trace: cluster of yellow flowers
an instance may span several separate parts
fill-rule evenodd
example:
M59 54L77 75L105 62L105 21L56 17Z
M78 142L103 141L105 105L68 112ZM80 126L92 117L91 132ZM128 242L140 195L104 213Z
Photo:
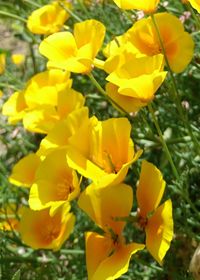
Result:
M86 260L89 280L115 279L127 272L131 255L146 247L159 264L161 264L173 237L172 203L170 199L159 206L165 189L165 182L160 171L152 164L144 160L136 193L138 210L134 217L129 215L133 206L133 188L124 183L129 168L142 154L141 150L135 152L131 135L131 125L127 118L111 118L100 122L95 116L89 117L89 109L84 105L85 101L83 94L73 89L70 72L89 75L94 67L100 68L107 73L106 93L115 106L129 113L136 112L154 99L154 95L165 79L167 73L164 69L166 60L173 72L180 73L186 68L193 56L194 43L192 37L185 30L179 19L168 13L158 13L135 22L130 29L107 44L102 51L106 60L101 60L96 57L103 44L106 28L101 22L93 19L74 24L73 34L69 31L60 31L69 16L68 10L72 6L66 1L56 1L34 11L28 19L27 27L34 33L47 35L39 46L39 52L48 59L47 70L32 77L21 91L15 92L6 102L3 107L3 114L7 116L9 123L14 124L21 120L26 130L33 132L46 134L36 153L32 153L21 159L14 167L9 179L14 185L30 188L29 199L30 208L22 207L19 214L21 218L20 223L16 225L16 220L10 221L11 227L20 232L23 242L35 249L41 248L58 250L73 230L76 216L70 211L70 202L78 197L78 206L104 231L103 236L93 232L86 232ZM113 0L122 9L138 9L150 14L155 12L159 1L155 0L134 1L130 0ZM127 244L123 234L124 227L131 218L146 235L145 244L135 243ZM81 192L81 176L88 178L91 183ZM199 11L200 6L197 2L190 0L191 4ZM7 223L2 223L1 228L10 229ZM1 64L5 64L5 58L0 56Z

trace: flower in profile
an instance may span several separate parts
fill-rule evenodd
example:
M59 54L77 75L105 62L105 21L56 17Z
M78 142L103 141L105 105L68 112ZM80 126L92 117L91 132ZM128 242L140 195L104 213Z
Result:
M60 149L57 149L48 154L44 160L42 161L37 169L35 176L35 180L30 190L29 199L29 205L31 209L35 210L39 210L53 206L57 206L74 199L77 197L80 191L80 181L75 171L68 166L66 156L66 151L65 147Z
M167 13L159 13L154 15L155 20L159 30L160 35L170 67L174 72L178 73L183 71L187 66L190 62L193 56L194 48L194 43L192 38L190 34L184 31L184 27L180 20L175 16L171 14ZM132 28L131 28L126 32L127 40L133 44L140 52L146 55L151 56L162 53L162 48L160 44L157 32L150 16L140 20L134 24Z
M20 65L24 63L25 59L25 55L23 54L19 54L15 53L17 54L12 54L11 57L12 62L16 65Z
M8 117L8 123L13 124L15 124L23 118L25 114L27 109L27 105L24 96L24 91L17 91L13 93L9 98L3 105L2 112L2 114Z
M49 62L47 64L47 68L58 68L77 73L85 73L91 71L94 60L101 46L104 39L105 32L105 28L103 24L96 20L90 19L92 20L87 20L80 23L76 23L74 26L74 34L67 32L59 32L51 35L46 38L42 41L40 45L39 50L41 54L48 58Z
M6 61L6 54L4 53L0 53L0 75L4 73L5 69Z
M158 263L162 264L163 259L170 246L171 241L173 237L173 226L172 207L172 203L170 199L169 199L159 206L165 189L165 182L160 171L152 164L146 161L142 161L142 168L139 183L136 194L139 208L138 211L139 223L141 227L145 230L146 234L146 246L148 250Z
M70 167L75 169L82 175L92 180L97 185L102 187L111 184L117 184L123 181L131 164L138 159L142 152L141 150L135 153L132 140L130 139L131 126L129 122L126 118L113 118L103 121L98 121L95 117L91 117L69 140L69 145L67 149L67 160Z
M7 116L10 123L14 124L20 120L23 120L23 124L26 129L33 132L42 133L48 133L58 121L67 117L71 112L84 106L85 98L81 93L71 89L72 81L70 78L70 73L59 69L51 69L51 70L42 72L32 77L28 82L24 90L19 92L16 92L4 103L2 113Z
M35 179L35 175L36 171L39 166L41 162L40 158L37 155L37 154L32 153L24 157L15 164L12 170L12 172L9 178L9 181L13 184L19 186L30 187L33 183Z
M38 9L33 11L31 15L28 17L27 24L28 29L33 33L38 34L43 34L48 35L59 31L63 26L65 22L69 17L70 16L66 11L59 3L60 2L53 2L53 3L45 5L42 7ZM70 8L70 4L68 1L68 5L66 2L67 7Z
M69 213L70 209L70 204L66 203L57 208L53 209L53 211L50 211L50 208L38 211L34 211L28 208L24 209L20 223L19 227L19 231L23 242L34 249L53 249L54 251L59 250L63 243L69 236L73 229L75 221L75 216L71 213Z
M122 234L124 228L126 223L115 219L120 218L127 217L131 211L133 200L132 188L130 186L123 184L108 186L104 188L98 188L94 185L90 185L81 194L78 203L79 207L88 214L89 217L104 231L103 236L94 232L87 232L85 236L86 238L86 259L88 275L88 280L99 280L114 279L118 278L123 274L127 272L131 256L144 248L144 244L134 243L127 244L125 239Z
M151 13L155 12L155 11L160 0L144 0L140 1L136 0L113 0L118 7L125 10L132 10L130 9L142 10L146 13Z
M106 79L106 80L110 82L107 86L106 89L107 94L118 104L124 109L128 112L135 112L146 105L153 100L155 92L156 92L164 80L166 76L167 72L163 71L164 62L164 58L162 54L160 54L153 56L146 56L131 52L125 48L118 56L114 55L114 59L110 58L110 59L106 61L104 66L110 73Z

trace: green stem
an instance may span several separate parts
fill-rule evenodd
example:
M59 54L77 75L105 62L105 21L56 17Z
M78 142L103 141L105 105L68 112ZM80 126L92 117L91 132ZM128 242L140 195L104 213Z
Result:
M0 83L0 87L5 87L6 88L7 87L15 90L16 91L20 90L16 87L12 85L5 83Z
M41 5L34 2L30 0L23 0L23 1L28 3L38 8L43 7Z
M34 52L33 45L30 43L29 45L30 53L32 61L33 66L34 74L37 74L37 66L35 57Z
M88 17L90 18L90 15L82 0L77 0L82 9L87 16Z
M179 180L179 175L177 170L175 166L170 153L166 143L162 134L162 132L160 128L159 124L154 112L152 105L149 102L148 107L149 111L151 115L156 128L161 142L166 155L170 164L174 175L177 180Z
M187 117L185 117L179 96L178 90L174 76L171 68L169 62L165 49L160 33L158 26L156 22L154 14L151 14L151 18L157 34L162 51L163 55L164 55L165 61L166 64L171 78L172 84L173 89L174 99L176 103L177 109L181 118L183 123L188 131L189 134L194 144L194 146L198 153L200 154L200 145L195 135L194 135Z
M96 87L101 94L111 103L116 107L117 107L118 110L129 119L131 118L130 114L127 112L118 104L111 98L107 95L105 91L98 82L92 74L91 72L89 75L88 73L88 76L92 82Z
M63 4L59 2L59 5L68 13L78 22L82 22L83 20L69 9Z
M199 18L191 6L190 3L186 3L187 8L191 14L196 24L196 28L199 30L200 30L200 19Z
M25 23L27 22L27 20L17 15L4 11L0 11L0 15L6 16L12 18L19 20Z

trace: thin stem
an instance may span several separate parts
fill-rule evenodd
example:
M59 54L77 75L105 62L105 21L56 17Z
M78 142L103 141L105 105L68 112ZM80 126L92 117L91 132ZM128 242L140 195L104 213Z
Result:
M156 128L161 142L166 155L171 166L173 173L177 180L179 180L179 175L177 170L175 166L172 158L166 143L162 134L162 132L160 128L159 124L154 111L152 106L149 102L148 107L149 111L151 115Z
M23 1L28 3L38 8L42 7L41 6L41 5L30 0L23 0Z
M37 74L37 66L35 57L34 52L33 45L31 44L29 44L30 52L31 57L33 66L34 74Z
M90 18L90 15L82 0L78 0L78 2L84 12L87 16L88 17Z
M5 87L6 89L6 87L16 90L14 91L18 91L20 89L14 86L15 85L11 85L6 83L0 83L0 87Z
M187 8L191 14L196 24L196 28L199 30L200 30L200 19L199 18L194 11L190 4L191 3L186 3Z
M27 22L27 20L17 15L4 11L0 11L0 15L6 16L12 18L19 20L25 23Z
M166 64L171 78L172 84L173 89L174 99L176 103L177 109L181 118L183 123L187 129L190 136L194 144L194 146L198 153L200 154L200 145L196 137L193 133L192 129L189 122L188 121L187 117L185 117L179 96L178 90L174 76L171 68L169 62L165 49L160 33L158 26L156 22L155 17L152 13L151 16L151 18L157 34L162 51L163 55L164 55L165 61Z
M116 107L117 107L120 112L125 115L130 119L130 114L125 110L111 98L107 95L105 91L98 82L92 74L91 72L89 75L88 73L88 76L92 82L103 96Z
M63 4L59 2L59 5L68 13L78 22L82 22L82 19L74 13Z

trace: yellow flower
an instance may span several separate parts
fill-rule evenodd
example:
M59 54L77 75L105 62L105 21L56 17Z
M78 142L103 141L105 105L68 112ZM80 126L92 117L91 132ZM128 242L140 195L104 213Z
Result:
M124 109L128 112L136 112L142 107L146 106L149 102L153 100L155 92L156 92L164 80L166 76L166 72L163 71L163 64L164 60L163 55L156 55L151 57L138 55L125 49L118 56L114 56L114 59L107 60L104 67L111 72L106 79L112 84L108 84L106 88L107 94L118 104Z
M0 99L3 95L3 92L4 91L0 90Z
M171 68L174 72L178 73L183 71L187 66L190 62L193 56L194 47L194 43L192 38L189 33L184 31L184 27L179 19L173 15L168 13L159 13L154 15L160 34L161 39ZM151 18L142 19L135 23L132 28L129 29L126 34L127 40L133 44L141 53L151 56L157 54L162 53L162 49L159 40L156 30Z
M51 213L49 208L39 211L34 211L28 208L25 209L22 216L19 227L19 231L21 235L23 242L34 249L53 249L54 251L59 250L63 243L69 236L73 229L75 221L75 218L73 214L69 212L70 208L70 204L65 204L55 209Z
M165 182L160 171L152 164L147 162L148 161L143 161L139 184L137 188L137 198L139 209L139 222L141 226L145 229L146 235L146 247L153 257L157 260L159 264L162 264L163 259L170 246L171 241L173 237L173 227L172 208L172 204L170 199L166 201L161 205L159 206L161 200L165 189Z
M199 14L200 12L200 1L198 0L188 0L192 6L192 7L198 11Z
M12 170L12 172L9 178L9 181L13 184L19 186L30 187L31 183L32 185L35 179L35 175L36 171L40 164L40 159L36 154L32 153L24 157L15 164Z
M146 13L151 13L155 12L155 11L160 0L141 0L143 1L135 0L113 0L118 7L122 9L128 10L133 9L142 10Z
M30 208L34 210L40 210L48 207L54 205L58 205L62 204L67 201L70 201L77 197L80 191L80 181L77 176L76 172L70 168L67 163L66 154L66 149L61 148L54 151L47 155L45 159L41 162L36 172L35 181L30 190L29 201Z
M24 94L27 105L30 108L37 108L38 105L48 105L57 106L58 98L58 92L65 90L71 87L72 83L72 81L70 78L70 73L65 71L62 71L58 69L53 69L51 70L42 72L34 76L28 81L26 85Z
M82 107L82 108L72 111L65 119L61 120L57 123L55 125L52 129L42 141L41 141L39 149L36 154L40 156L45 156L54 150L61 147L65 147L68 145L68 141L71 136L76 133L76 131L80 129L83 124L88 121L89 117L88 114L88 108L86 107Z
M79 207L89 215L89 216L104 232L103 236L93 232L86 232L86 259L88 275L88 280L99 280L114 279L118 278L123 274L127 272L131 255L144 248L143 244L134 243L126 244L125 238L123 237L122 232L125 226L125 222L121 221L116 221L115 218L125 217L128 216L132 207L133 197L132 189L129 185L122 184L110 186L104 188L98 188L93 185L88 186L85 191L81 193L78 203Z
M80 23L76 23L74 27L74 36L69 32L62 32L56 33L44 39L40 45L39 49L40 53L49 59L47 66L50 68L58 68L77 73L83 73L91 71L93 61L97 54L102 44L104 37L105 33L105 29L104 25L100 22L95 20L87 20Z
M5 69L6 61L6 57L5 53L1 53L0 56L0 75L4 73Z
M82 94L72 89L71 88L72 81L68 72L57 69L53 69L48 71L42 72L36 75L29 80L24 90L20 92L15 92L7 101L3 106L2 113L9 117L8 121L13 124L22 119L23 119L23 124L26 129L33 132L42 133L48 133L59 120L66 118L69 113L84 106L85 99Z
M60 6L58 2L54 2L52 3L44 6L32 12L32 14L28 17L27 24L28 29L33 33L38 34L44 34L48 35L56 32L60 30L64 24L67 19L69 18L69 14ZM70 7L70 4L68 4L68 7Z
M84 176L93 180L96 185L103 187L112 184L117 184L123 181L131 164L138 159L141 154L141 150L136 153L134 152L133 143L130 137L131 127L129 121L125 118L114 118L104 121L99 121L93 117L80 128L69 140L69 145L67 153L67 158L69 166L75 169Z
M23 54L12 54L11 57L12 62L16 65L20 65L24 63L25 59L25 55Z

